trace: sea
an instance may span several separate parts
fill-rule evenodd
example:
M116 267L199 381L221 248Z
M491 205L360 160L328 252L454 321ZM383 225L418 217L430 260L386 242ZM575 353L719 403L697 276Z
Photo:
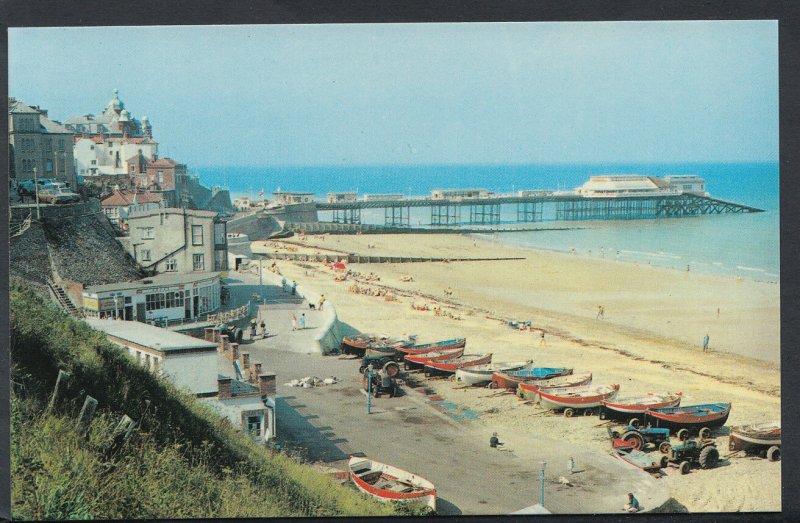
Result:
M780 276L779 163L707 163L649 164L563 164L375 166L251 166L208 166L195 169L204 185L226 187L234 197L245 195L257 198L262 189L268 198L273 191L314 193L321 200L330 192L355 192L359 194L398 193L407 196L429 196L433 189L467 189L480 188L499 193L510 193L520 190L570 190L583 184L590 176L605 174L636 174L662 176L672 174L694 174L706 179L706 189L713 197L762 209L764 213L711 215L684 218L599 221L557 221L545 213L543 221L528 225L544 230L483 234L479 237L518 246L572 253L576 255L658 266L678 270L778 283ZM424 227L431 222L429 208L413 208L409 221L410 225ZM383 210L364 210L361 223L384 224ZM516 205L505 205L500 223L512 223L516 217ZM331 219L330 213L320 213L320 220Z

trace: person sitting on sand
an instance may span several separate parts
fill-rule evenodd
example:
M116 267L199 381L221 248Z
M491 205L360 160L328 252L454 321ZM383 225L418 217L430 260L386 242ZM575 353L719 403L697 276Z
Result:
M632 493L628 493L628 503L624 504L623 510L629 512L637 512L641 509L638 501Z
M498 437L497 432L493 432L492 436L490 439L489 443L490 447L495 448L496 448L503 445L503 443L499 441Z

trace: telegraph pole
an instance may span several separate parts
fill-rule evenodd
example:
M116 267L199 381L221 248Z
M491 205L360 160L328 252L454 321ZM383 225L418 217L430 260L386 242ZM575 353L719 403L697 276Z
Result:
M34 185L36 205L37 215L37 220L41 221L41 217L39 199L38 183L37 166L35 163L33 167L34 179Z

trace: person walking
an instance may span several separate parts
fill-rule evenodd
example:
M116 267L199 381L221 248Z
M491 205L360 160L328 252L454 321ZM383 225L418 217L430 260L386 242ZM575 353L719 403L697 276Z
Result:
M703 352L707 352L710 339L708 334L706 332L706 334L703 339Z
M323 308L324 302L325 302L325 298L324 294L322 295L321 295L318 301L318 309L320 312Z
M250 339L254 341L256 336L256 322L257 321L253 320L250 325Z
M295 314L291 314L292 320L292 331L296 331L298 327L298 320L296 315Z
M570 475L574 473L575 466L575 462L573 458L574 457L570 457L567 464L567 467Z
M641 509L638 501L632 493L628 493L628 503L624 504L623 510L629 512L637 512Z
M262 319L260 325L262 339L265 339L267 336L267 332L266 323L264 319Z
M302 313L299 319L299 328L300 330L304 330L306 327L306 320L305 313Z
M545 336L545 332L543 329L540 334L540 346L544 346L546 345Z
M295 295L296 293L296 289L297 285L295 280L292 281L291 290L291 295Z
M281 285L282 283L282 291L285 292L286 292L287 285L287 281L285 277L283 277L282 280Z

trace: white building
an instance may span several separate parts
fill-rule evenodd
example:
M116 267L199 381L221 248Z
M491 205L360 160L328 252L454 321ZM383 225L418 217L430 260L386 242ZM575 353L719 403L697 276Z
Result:
M220 416L229 420L233 426L238 427L246 434L259 441L268 441L276 436L276 417L275 412L276 390L276 377L274 373L260 373L258 377L258 386L229 377L218 375L217 393L216 397L204 399Z
M327 194L327 203L357 202L357 193L353 192L334 192Z
M273 193L273 202L277 204L283 205L307 203L312 203L314 200L314 193L286 192L277 191Z
M457 200L464 199L487 198L492 194L484 189L446 189L442 190L432 190L432 200Z
M120 318L126 320L141 322L161 323L165 321L196 321L203 315L219 310L221 285L219 274L206 272L193 274L169 274L159 275L133 282L124 282L102 285L89 286L83 292L83 310L86 317L105 318Z
M194 272L223 271L227 270L227 236L226 223L213 211L194 210L179 208L157 208L153 209L132 210L126 214L129 235L122 243L128 251L142 267L161 273L172 272Z
M364 201L383 201L398 200L402 200L406 197L403 194L397 193L395 194L365 194L363 198Z
M604 175L600 176L593 176L579 188L575 189L575 193L589 198L602 197L644 197L657 195L662 196L672 196L680 194L674 187L660 178L653 176L631 175Z
M664 181L665 181L685 193L695 194L703 196L708 196L706 189L706 183L704 179L695 175L669 175L664 177Z
M126 350L136 363L159 375L166 377L178 386L198 395L205 395L217 392L217 371L218 363L217 344L168 330L132 321L105 319L87 319L86 323L93 328L105 332L109 340Z

